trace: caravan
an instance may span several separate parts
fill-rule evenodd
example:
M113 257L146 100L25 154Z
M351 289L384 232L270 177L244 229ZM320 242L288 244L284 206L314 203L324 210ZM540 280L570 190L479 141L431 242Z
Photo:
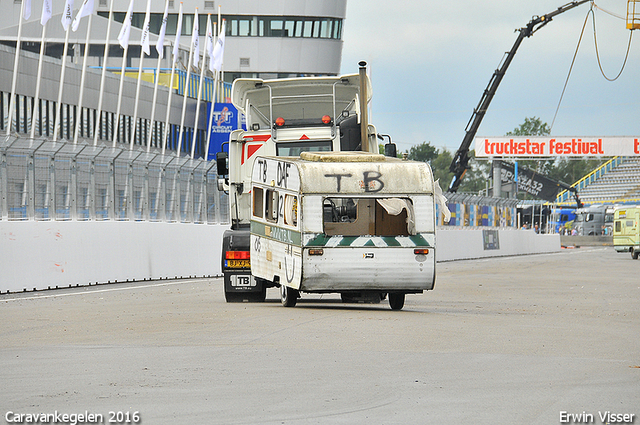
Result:
M391 309L398 310L404 306L405 294L434 289L435 279L435 204L443 199L439 193L430 168L426 163L406 161L377 154L358 152L304 152L298 157L256 157L252 171L251 275L280 287L283 306L295 306L300 293L340 293L344 301L365 297L379 301L388 296Z
M626 252L630 253L633 259L638 259L640 252L640 206L632 206L628 207L617 207L614 212L613 241L614 247L617 252Z

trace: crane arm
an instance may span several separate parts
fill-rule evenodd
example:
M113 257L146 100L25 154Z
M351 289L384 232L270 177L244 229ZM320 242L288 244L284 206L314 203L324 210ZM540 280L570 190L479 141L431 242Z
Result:
M531 36L538 30L546 25L556 16L575 7L592 0L580 0L570 2L543 16L534 16L530 22L524 27L518 30L518 35L514 44L510 51L506 53L504 60L499 66L492 76L488 85L484 92L467 125L465 136L460 146L456 152L450 166L450 170L454 175L449 187L448 191L452 193L457 192L466 171L469 167L469 148L474 139L479 127L498 88L519 47L524 39Z

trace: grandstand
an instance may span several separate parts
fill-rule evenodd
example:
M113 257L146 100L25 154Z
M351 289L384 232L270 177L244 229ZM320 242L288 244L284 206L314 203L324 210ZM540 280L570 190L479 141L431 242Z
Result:
M616 157L571 186L577 187L580 198L585 205L598 204L617 204L640 203L640 158L636 157ZM565 191L558 195L557 204L570 204L571 200L568 193Z

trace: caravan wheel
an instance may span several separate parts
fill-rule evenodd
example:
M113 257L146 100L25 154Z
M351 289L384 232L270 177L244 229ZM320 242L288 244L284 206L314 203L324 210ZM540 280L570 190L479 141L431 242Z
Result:
M638 258L640 254L640 252L637 252L632 249L631 252L632 259L638 259Z
M281 301L283 306L288 307L293 307L296 305L297 299L299 295L299 291L295 289L288 287L285 285L281 285L280 287Z
M389 303L392 310L400 310L403 308L405 300L405 293L389 293L388 295L389 299Z

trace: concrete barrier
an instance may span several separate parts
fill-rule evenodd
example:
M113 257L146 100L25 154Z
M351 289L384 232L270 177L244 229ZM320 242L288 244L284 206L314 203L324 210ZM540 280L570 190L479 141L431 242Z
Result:
M560 235L554 234L537 234L531 230L522 230L506 228L453 228L441 227L436 230L436 261L440 262L457 260L542 253L557 252L561 250L560 241Z
M170 278L215 276L221 273L220 255L222 234L229 226L154 222L127 222L19 221L0 221L0 293L115 282L151 280Z
M229 225L214 225L146 222L2 221L0 225L0 293L38 290L95 284L175 278L218 276L221 272L220 256L222 235ZM496 228L444 228L437 229L436 261L440 262L458 260L554 252L560 249L560 235L539 235L532 231Z
M596 236L585 236L565 235L560 236L561 246L565 247L594 246L613 246L613 236L604 236L600 235Z

